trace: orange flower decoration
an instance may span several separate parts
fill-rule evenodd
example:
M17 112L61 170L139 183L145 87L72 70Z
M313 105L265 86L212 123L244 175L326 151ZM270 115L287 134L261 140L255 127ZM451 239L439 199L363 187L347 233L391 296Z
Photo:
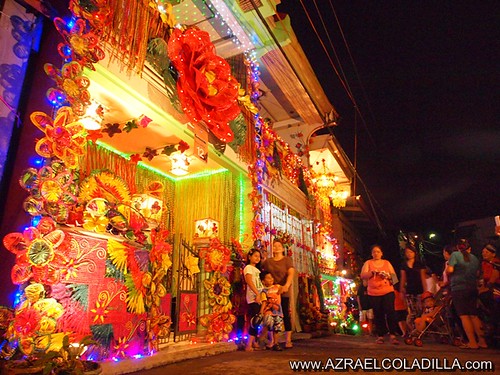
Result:
M64 39L66 43L60 43L58 46L58 51L61 57L69 61L70 60L78 62L83 66L93 70L95 70L93 65L105 57L104 51L98 46L99 40L97 36L92 32L86 32L86 23L84 19L77 19L71 29L69 26L63 19L56 17L54 20L54 25Z
M208 272L218 272L225 273L229 262L231 253L229 249L220 242L217 238L213 238L210 242L210 246L207 248L202 248L200 251L200 257L205 260L205 270Z
M77 118L70 107L61 107L58 111L54 120L48 115L43 112L33 112L30 117L35 126L45 133L45 137L38 141L35 148L36 152L43 157L47 158L56 157L64 161L68 168L73 169L78 168L78 156L83 155L86 141L86 133L85 129L81 123L77 121Z
M71 0L69 6L72 13L78 17L86 19L92 27L95 32L101 33L106 25L110 22L111 11L109 3L107 0L93 0L84 2L77 0Z
M3 243L6 249L16 255L16 263L13 267L11 273L12 282L15 284L21 284L30 280L37 282L51 285L59 282L61 275L61 271L64 267L69 257L69 247L65 239L65 234L60 230L54 230L55 224L51 218L43 218L40 222L37 227L31 227L27 229L22 233L9 233L3 238Z
M63 65L61 70L57 69L54 65L48 63L44 65L44 69L47 75L55 81L57 85L57 88L50 88L47 92L47 97L51 103L62 105L69 101L75 114L79 116L83 116L86 108L90 103L90 95L87 89L90 85L90 81L87 77L83 76L83 67L77 62L73 61Z
M214 312L214 313L205 315L200 318L200 324L207 328L207 340L210 342L214 342L227 341L229 338L229 334L233 329L233 324L237 318L234 315L226 312Z
M203 122L221 142L227 143L233 140L234 135L228 124L231 120L235 119L240 112L238 104L239 83L231 74L230 65L221 57L215 54L215 48L211 41L208 33L192 27L183 32L176 28L168 42L168 54L171 61L178 73L177 87L178 95L184 111L191 122L196 123Z

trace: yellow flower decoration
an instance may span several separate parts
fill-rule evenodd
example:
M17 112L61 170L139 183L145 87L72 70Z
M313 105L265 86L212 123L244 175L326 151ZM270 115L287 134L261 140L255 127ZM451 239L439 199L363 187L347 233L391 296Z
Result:
M48 317L55 319L59 319L62 315L64 311L63 306L59 303L53 298L45 298L36 302L33 306L33 308Z
M95 216L87 212L84 212L84 219L83 228L89 231L100 233L105 233L106 231L107 226L109 223L109 219L105 216Z
M25 296L27 300L30 304L33 304L45 296L45 290L43 285L39 283L33 283L26 287L24 291Z
M238 99L239 105L244 107L251 113L255 115L259 112L258 108L253 104L249 95L245 93L245 90L240 88L238 94Z
M130 344L129 346L128 338L126 337L120 337L116 343L117 344L113 346L115 354L115 357L121 358L125 358L127 357L127 353L126 352L129 348Z
M96 306L95 308L90 310L91 312L95 314L93 321L94 323L99 322L104 323L105 318L109 312L110 311L106 309L105 303L102 303L102 304L98 301L96 301Z
M185 265L191 274L195 274L200 272L200 269L198 265L199 262L199 258L191 255L188 255L185 260Z
M33 112L30 117L35 126L45 133L45 137L39 140L35 147L36 152L41 156L47 158L56 157L64 161L68 168L75 169L78 167L78 157L84 154L84 147L86 143L86 131L82 124L80 123L70 107L62 107L58 110L54 120L48 115L43 112Z
M210 305L213 309L213 311L227 312L233 307L229 299L231 289L231 285L228 280L228 279L216 272L210 279L204 280L204 286L207 291Z

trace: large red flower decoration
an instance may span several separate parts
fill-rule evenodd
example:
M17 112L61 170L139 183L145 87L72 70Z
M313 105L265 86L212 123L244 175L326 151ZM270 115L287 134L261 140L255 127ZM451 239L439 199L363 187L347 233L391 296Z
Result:
M183 32L179 29L175 29L168 43L168 54L171 61L178 73L177 87L179 99L186 114L191 122L195 123L204 122L217 138L226 143L232 141L234 136L228 122L234 119L241 112L238 103L239 82L231 75L231 69L228 63L221 57L215 54L215 47L211 42L208 33L192 27Z
M43 218L36 227L27 228L23 233L9 233L4 237L3 242L6 249L16 255L16 263L12 269L11 276L13 284L21 284L30 280L37 282L51 285L56 283L60 280L62 269L63 271L68 261L70 248L64 233L60 230L55 229L55 224L53 220L49 218Z

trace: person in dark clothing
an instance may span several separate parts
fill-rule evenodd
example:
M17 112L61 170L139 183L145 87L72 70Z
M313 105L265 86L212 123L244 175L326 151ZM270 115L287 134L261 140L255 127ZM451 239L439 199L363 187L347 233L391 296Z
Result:
M370 299L367 293L366 281L364 280L360 282L357 293L357 298L359 313L359 322L362 324L366 323L367 325L368 332L371 336L372 332L374 315L373 314L373 310L370 303Z
M405 249L404 254L405 258L402 264L400 272L400 291L406 300L409 310L408 323L411 328L414 328L414 321L416 317L420 316L422 312L421 295L426 290L426 271L425 267L418 257L415 246L409 245Z
M470 349L487 348L481 321L478 316L477 304L478 292L477 286L480 270L480 261L471 252L471 247L469 243L466 239L459 239L457 246L457 250L451 256L448 262L447 272L450 276L450 284L452 300L456 310L461 320L463 328L469 342L460 347L464 349Z

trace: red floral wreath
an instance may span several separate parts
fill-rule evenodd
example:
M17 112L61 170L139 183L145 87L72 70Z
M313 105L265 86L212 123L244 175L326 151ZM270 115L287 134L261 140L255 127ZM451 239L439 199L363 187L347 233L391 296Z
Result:
M238 104L238 97L239 83L231 74L231 69L228 63L221 57L215 54L215 47L211 42L208 33L193 27L183 31L175 29L168 43L168 54L171 61L178 73L177 87L179 99L186 114L191 122L197 123L203 121L218 139L226 143L233 140L234 135L229 126L228 122L234 119L240 112Z

